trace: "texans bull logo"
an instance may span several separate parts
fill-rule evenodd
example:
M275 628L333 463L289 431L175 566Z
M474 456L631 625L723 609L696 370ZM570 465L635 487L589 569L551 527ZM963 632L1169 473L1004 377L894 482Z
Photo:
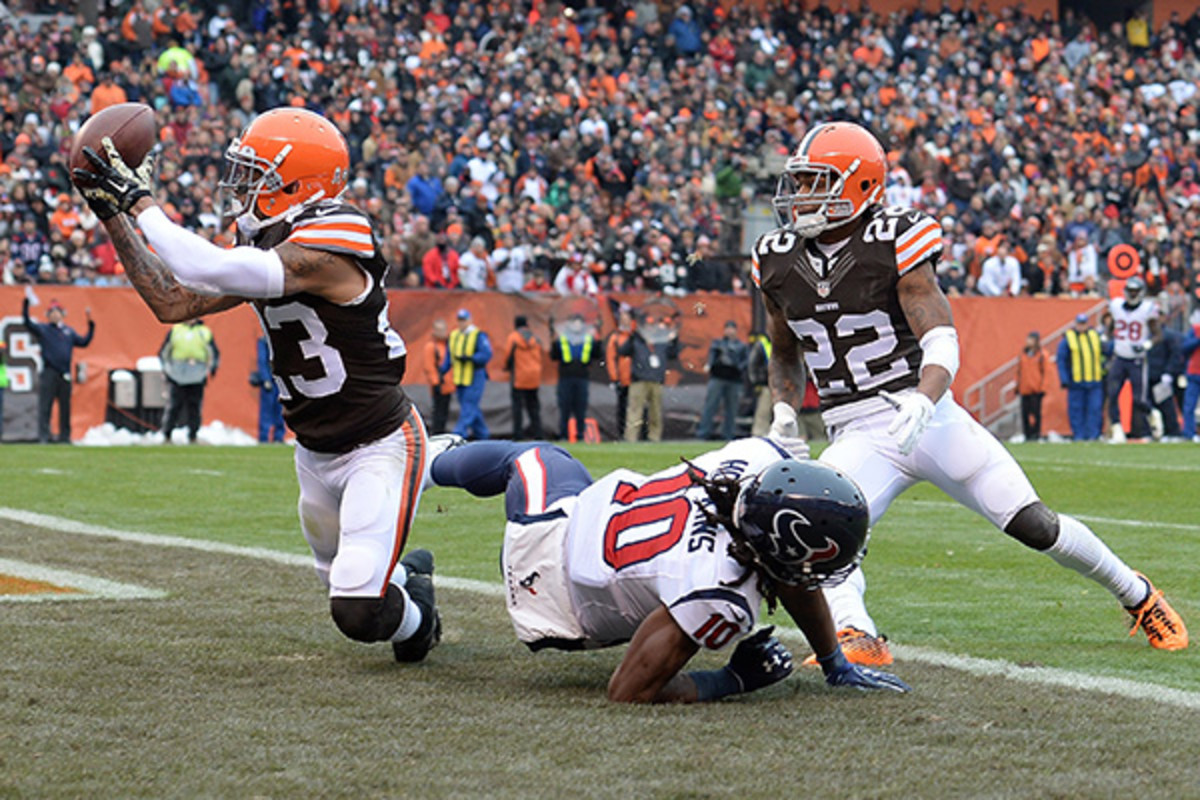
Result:
M775 554L793 563L818 563L836 558L840 552L839 544L827 536L819 536L824 540L815 546L811 540L818 536L812 529L812 523L804 515L792 509L782 509L773 517L773 529L769 534Z

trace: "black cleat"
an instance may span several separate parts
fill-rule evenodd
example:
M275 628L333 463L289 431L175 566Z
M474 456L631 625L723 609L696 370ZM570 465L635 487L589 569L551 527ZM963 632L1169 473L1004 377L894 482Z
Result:
M392 642L395 661L403 663L415 663L424 660L428 654L440 641L441 629L440 616L436 607L433 580L433 555L429 550L419 549L408 553L400 562L407 572L407 581L405 589L410 599L421 611L422 622L412 637L400 642Z
M423 575L432 576L434 569L434 558L432 552L423 548L410 551L398 562L405 568L408 579L415 575Z

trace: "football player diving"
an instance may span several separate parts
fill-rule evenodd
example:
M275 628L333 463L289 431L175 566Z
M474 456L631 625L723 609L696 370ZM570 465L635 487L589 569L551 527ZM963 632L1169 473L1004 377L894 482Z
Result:
M299 513L302 531L312 551L318 576L327 588L332 618L343 635L360 642L391 642L396 661L421 661L440 638L440 622L434 599L432 554L422 549L400 558L416 511L427 458L427 438L421 417L400 386L405 367L406 344L390 325L384 279L387 270L369 216L341 199L349 173L349 149L335 125L313 112L288 107L258 115L224 153L230 169L220 188L238 228L238 246L226 250L173 223L153 199L153 154L135 168L126 165L108 137L101 139L108 159L85 147L92 169L73 172L77 186L110 235L131 282L161 322L175 322L251 304L269 340L272 370L288 426L297 436L295 463L300 489Z
M1082 521L1046 507L1009 451L955 402L949 389L959 365L959 345L948 301L938 287L934 268L943 248L940 223L918 210L882 206L886 166L885 152L872 134L857 124L838 122L812 127L786 163L774 200L779 227L761 236L754 245L752 274L763 295L773 347L768 380L775 401L772 429L775 435L793 435L807 367L818 387L822 414L831 443L819 459L851 477L865 494L872 526L901 492L925 479L1023 544L1103 586L1117 598L1156 649L1179 650L1189 643L1184 622L1149 579L1127 566ZM891 654L864 605L865 579L857 568L846 581L826 593L847 657L876 666L891 663Z
M771 609L781 602L812 645L829 685L905 692L909 687L895 676L846 661L821 590L842 581L864 555L867 539L867 506L857 487L837 470L806 459L803 441L739 439L684 464L647 476L622 468L594 482L585 467L563 449L549 443L479 442L447 448L433 459L430 475L435 485L462 488L477 496L505 495L506 520L501 561L507 592L507 606L518 638L532 649L590 649L630 643L608 684L608 698L620 702L702 702L759 689L784 679L792 672L792 657L768 627L753 634L764 597ZM717 651L735 645L728 664L723 669L683 671L687 663L701 648Z

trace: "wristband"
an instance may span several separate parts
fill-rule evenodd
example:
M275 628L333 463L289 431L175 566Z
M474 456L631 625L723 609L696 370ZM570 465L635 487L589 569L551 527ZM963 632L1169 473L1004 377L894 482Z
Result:
M718 670L700 671L694 671L686 673L692 680L697 690L697 701L706 702L742 692L743 688L740 679L727 667Z
M819 656L817 660L825 676L829 676L842 671L849 667L849 661L845 658L839 643L834 651L825 656Z

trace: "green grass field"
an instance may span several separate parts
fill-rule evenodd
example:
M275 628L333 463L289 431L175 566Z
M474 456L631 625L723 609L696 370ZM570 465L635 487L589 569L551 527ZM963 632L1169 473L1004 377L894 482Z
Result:
M24 603L0 601L0 797L779 797L1200 797L1200 644L1182 653L1160 653L1126 634L1128 617L1104 590L1018 545L929 486L906 493L874 530L867 566L869 608L902 655L893 669L915 687L912 695L887 697L828 691L815 671L803 670L764 692L705 707L631 708L606 704L603 690L621 649L586 654L528 653L514 638L500 597L461 581L439 591L446 636L425 664L405 668L392 663L386 646L364 647L342 639L328 619L324 595L308 568L254 558L65 532L61 525L21 523L15 509L115 529L307 554L295 518L296 489L289 448L70 448L7 446L0 450L0 558L166 591L165 599ZM1200 636L1200 451L1190 445L1039 445L1012 448L1048 504L1087 521L1118 554L1153 578ZM435 550L439 575L498 584L497 556L502 527L501 501L437 488L424 496L412 544ZM587 445L574 450L596 476L620 465L649 472L704 449L698 441L657 445ZM939 663L939 653L1068 671L1068 687L977 675ZM1120 679L1162 693L1162 698L1137 700L1079 687L1090 677L1109 687Z

